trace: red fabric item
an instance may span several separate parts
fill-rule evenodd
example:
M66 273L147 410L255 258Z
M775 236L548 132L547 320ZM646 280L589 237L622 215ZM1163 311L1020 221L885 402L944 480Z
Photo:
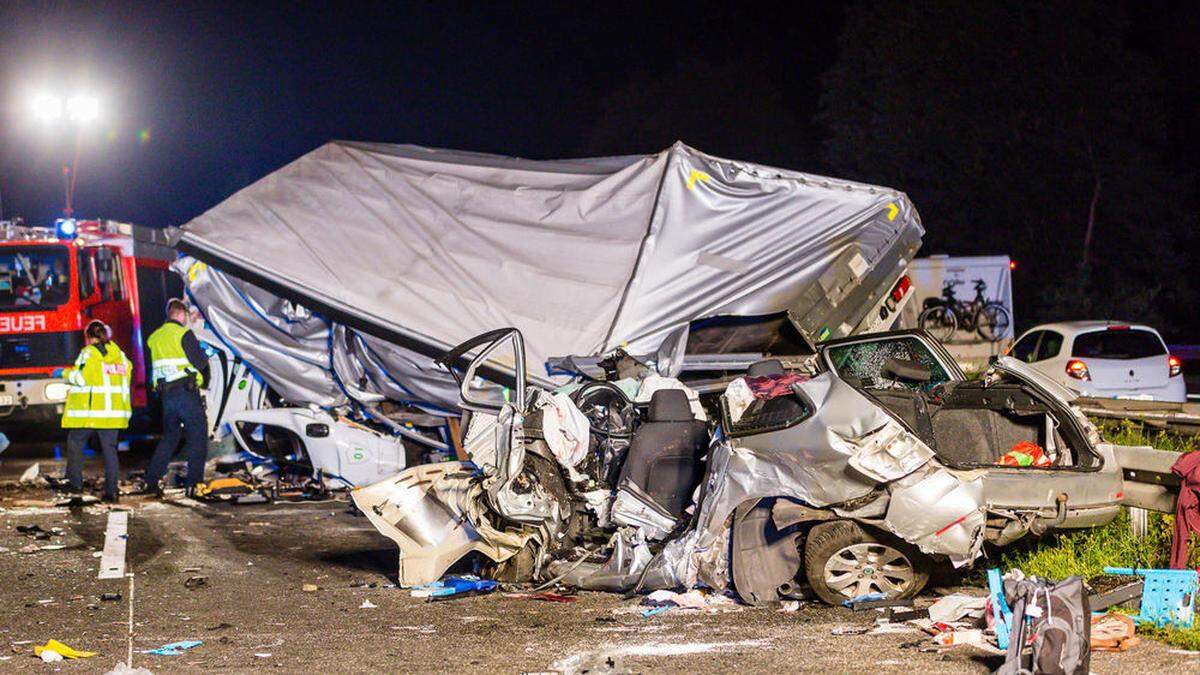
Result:
M1190 533L1195 532L1200 533L1200 451L1192 451L1181 456L1172 467L1172 473L1180 477L1182 483L1177 500L1175 523L1170 556L1170 568L1175 569L1184 569L1189 555L1188 538Z
M996 462L997 465L1014 466L1028 466L1041 467L1050 466L1051 462L1041 447L1028 441L1021 441L1013 446L1006 454L1001 456Z
M746 377L745 381L755 398L766 400L791 394L791 385L809 380L806 375L795 373L788 373L783 375L754 377Z

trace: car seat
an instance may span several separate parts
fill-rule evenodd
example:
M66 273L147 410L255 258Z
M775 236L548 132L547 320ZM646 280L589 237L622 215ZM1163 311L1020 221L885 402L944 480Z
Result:
M639 426L633 435L625 463L621 470L618 486L632 484L655 502L657 506L676 518L682 516L690 501L692 492L701 478L702 466L700 459L707 447L709 439L707 424L694 418L686 393L677 389L665 389L654 392L649 405L648 419Z

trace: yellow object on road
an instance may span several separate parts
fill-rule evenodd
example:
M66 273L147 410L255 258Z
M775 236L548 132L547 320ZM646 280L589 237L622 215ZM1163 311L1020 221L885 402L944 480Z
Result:
M40 657L44 651L53 651L68 659L88 658L96 656L97 652L80 651L72 648L56 640L51 639L44 645L39 645L34 647L34 651L35 655Z

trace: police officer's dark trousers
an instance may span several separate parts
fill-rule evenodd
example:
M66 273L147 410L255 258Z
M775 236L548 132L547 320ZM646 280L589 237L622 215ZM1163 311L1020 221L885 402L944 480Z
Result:
M83 465L83 451L93 434L98 439L105 466L105 481L104 496L109 497L116 497L118 493L119 462L117 453L118 429L73 428L68 431L67 448L67 464L66 475L72 491L81 493L83 485L82 469Z
M191 488L203 480L204 466L207 454L207 420L202 398L196 387L190 384L167 384L161 394L163 417L163 435L154 452L146 476L147 488L157 489L171 459L175 454L182 435L187 462L186 487Z

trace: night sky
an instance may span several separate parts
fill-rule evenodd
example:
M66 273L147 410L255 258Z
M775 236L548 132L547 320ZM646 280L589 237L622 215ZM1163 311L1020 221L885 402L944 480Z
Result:
M1200 332L1200 313L1178 311L1197 302L1198 191L1195 154L1200 148L1200 110L1197 103L1200 27L1194 2L1057 1L1033 4L948 1L921 5L883 0L852 3L589 3L571 7L540 3L132 3L0 2L0 193L4 214L46 224L63 209L61 168L75 146L71 129L43 125L29 115L29 100L39 91L99 95L104 117L82 137L76 214L164 226L184 223L247 184L331 139L401 142L541 158L654 152L679 139L713 154L888 185L910 193L929 229L923 253L1011 253L1020 259L1019 320L1142 313L1177 335ZM1100 185L1093 249L1085 256L1078 251L1095 185ZM922 127L924 112L935 113L946 134ZM1140 264L1125 266L1122 252Z
M523 11L500 3L454 8L422 3L348 3L352 6L304 9L295 3L15 3L0 7L0 92L4 96L0 156L0 188L6 213L37 221L55 217L62 206L61 165L74 146L70 130L45 128L29 116L28 101L35 91L92 89L103 99L105 118L84 143L76 196L77 212L156 225L180 224L244 185L330 139L403 142L544 158L580 155L603 115L601 99L639 76L667 71L691 57L717 66L748 51L764 65L770 81L785 92L799 119L815 111L817 74L829 65L840 12L836 7L816 11L806 23L783 27L755 13L690 5L688 9L652 13L597 2L574 10L530 3ZM621 154L658 151L671 142L662 140L610 149ZM693 123L678 135L700 136L705 130ZM709 94L697 91L690 103L700 109ZM798 168L808 163L803 150L793 155ZM720 118L707 122L717 134L724 134ZM687 141L709 151L704 138L688 137Z

